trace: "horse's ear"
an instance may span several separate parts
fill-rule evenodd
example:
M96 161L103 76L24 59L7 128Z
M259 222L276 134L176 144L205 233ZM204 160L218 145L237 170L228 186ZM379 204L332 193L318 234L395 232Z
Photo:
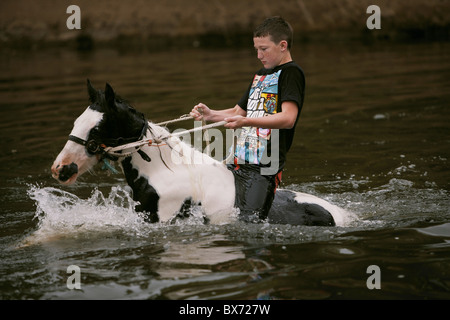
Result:
M89 98L92 103L94 103L97 99L97 91L92 85L89 79L87 79L87 83Z
M116 111L117 109L116 105L115 104L115 94L113 88L107 83L106 82L105 91L105 97L107 105L110 109Z

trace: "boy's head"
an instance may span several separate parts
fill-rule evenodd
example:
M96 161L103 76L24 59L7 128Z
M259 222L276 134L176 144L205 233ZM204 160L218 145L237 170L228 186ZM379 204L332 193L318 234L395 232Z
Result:
M274 43L277 44L284 40L287 42L288 48L290 50L292 45L293 39L293 30L289 23L282 18L277 16L268 18L260 25L256 28L253 34L253 38L261 38L269 36Z
M254 32L253 37L254 46L257 53L258 58L262 63L266 69L271 69L282 64L292 61L290 50L292 43L292 38L293 34L291 26L283 18L278 17L267 18L260 26L258 26Z

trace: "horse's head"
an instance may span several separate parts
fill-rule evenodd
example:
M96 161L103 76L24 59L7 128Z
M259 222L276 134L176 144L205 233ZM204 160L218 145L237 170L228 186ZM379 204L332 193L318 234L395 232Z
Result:
M145 134L147 130L147 122L142 114L138 112L124 101L117 96L111 86L107 83L104 92L99 90L95 90L88 79L87 86L91 104L76 120L68 141L54 162L51 168L52 176L61 183L69 185L75 182L78 176L89 170L96 164L106 158L112 158L104 152L104 148L109 147L113 147L141 139Z

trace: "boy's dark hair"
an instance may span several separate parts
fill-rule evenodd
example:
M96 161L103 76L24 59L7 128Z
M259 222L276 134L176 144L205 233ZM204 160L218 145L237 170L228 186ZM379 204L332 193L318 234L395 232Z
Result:
M271 36L272 41L277 44L283 40L287 41L288 49L291 49L292 44L293 40L293 30L290 24L282 18L278 16L268 18L261 24L256 28L253 34L254 37L262 37Z

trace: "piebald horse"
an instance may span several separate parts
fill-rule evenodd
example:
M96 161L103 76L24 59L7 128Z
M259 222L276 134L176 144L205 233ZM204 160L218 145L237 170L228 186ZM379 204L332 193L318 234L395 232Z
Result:
M235 198L235 187L233 174L226 165L201 152L174 136L164 127L152 123L124 100L117 96L111 86L107 83L104 91L94 89L88 79L88 92L91 104L87 108L74 122L74 126L64 147L55 160L51 168L52 176L62 184L67 185L75 183L77 178L100 162L109 160L118 162L132 191L132 197L137 202L136 211L144 213L148 222L170 222L174 219L186 217L194 206L202 211L206 223L224 223L239 218L239 211L234 208ZM333 226L343 224L345 210L315 196L283 189L278 189L267 219L268 223L299 225ZM149 141L145 145L133 146L127 149L117 148L141 140ZM195 157L202 161L190 161ZM110 152L114 148L121 151Z

